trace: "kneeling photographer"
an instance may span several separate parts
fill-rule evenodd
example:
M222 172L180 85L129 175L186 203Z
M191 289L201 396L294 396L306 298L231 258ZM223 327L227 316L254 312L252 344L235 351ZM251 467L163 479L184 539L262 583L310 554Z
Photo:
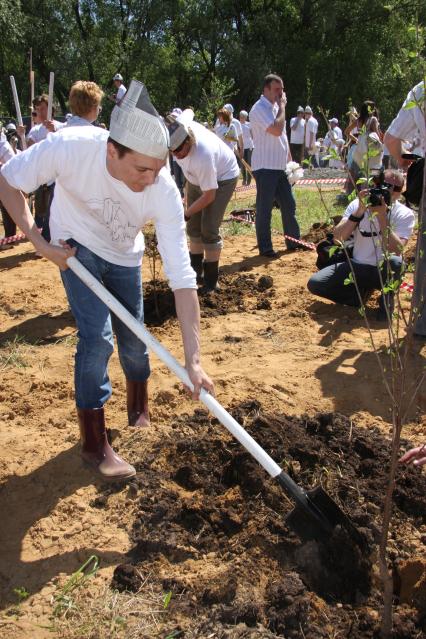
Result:
M375 187L361 191L358 198L352 201L347 208L342 219L333 231L336 244L343 243L352 235L354 241L351 262L363 303L373 290L381 289L394 279L399 279L402 266L401 250L413 232L415 217L413 212L399 201L404 183L403 173L395 170L386 170ZM309 280L307 286L311 293L338 303L360 308L361 304L354 282L345 283L351 274L351 267L348 260L335 264L330 264L313 275ZM388 317L386 306L390 316L393 311L394 297L392 291L381 296L376 320L385 321Z

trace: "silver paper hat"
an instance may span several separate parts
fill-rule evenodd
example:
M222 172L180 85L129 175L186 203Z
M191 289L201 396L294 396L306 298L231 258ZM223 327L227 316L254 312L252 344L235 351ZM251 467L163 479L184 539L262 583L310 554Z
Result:
M165 160L169 150L169 135L167 129L150 100L148 92L144 84L136 80L132 80L128 89L120 104L115 106L111 114L110 129L110 136L113 140L134 151L161 160Z

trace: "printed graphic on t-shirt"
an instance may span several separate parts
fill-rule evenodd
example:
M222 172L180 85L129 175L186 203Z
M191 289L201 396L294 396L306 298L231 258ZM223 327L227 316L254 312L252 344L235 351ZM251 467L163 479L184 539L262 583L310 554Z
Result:
M137 227L129 223L128 218L125 213L121 208L121 203L113 200L110 197L103 200L93 199L87 202L88 206L99 222L105 226L110 232L111 241L117 243L123 243L129 240L133 241L137 233Z

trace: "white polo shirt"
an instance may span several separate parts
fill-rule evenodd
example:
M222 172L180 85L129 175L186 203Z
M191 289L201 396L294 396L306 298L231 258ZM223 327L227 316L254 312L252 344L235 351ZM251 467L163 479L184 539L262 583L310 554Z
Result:
M388 129L387 132L399 139L404 140L419 137L423 157L426 153L426 134L425 115L423 111L424 107L425 92L424 83L421 82L410 90L402 107ZM414 101L423 106L414 106L411 108L405 108L407 104Z
M252 157L252 170L266 169L275 170L284 170L287 164L288 150L288 140L285 132L285 128L280 136L274 136L266 131L274 122L279 109L278 104L272 104L263 94L253 106L249 114L252 131L254 146Z

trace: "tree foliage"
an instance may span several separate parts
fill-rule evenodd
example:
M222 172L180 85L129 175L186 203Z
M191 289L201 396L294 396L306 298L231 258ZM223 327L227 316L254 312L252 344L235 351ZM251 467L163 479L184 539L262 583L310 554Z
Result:
M173 107L192 105L203 119L212 119L216 108L225 100L233 102L237 108L249 108L259 96L262 76L273 70L283 76L289 102L288 113L294 113L298 105L309 103L315 109L320 105L330 114L342 116L351 104L358 105L367 98L374 99L380 108L383 124L389 123L409 88L420 80L425 49L426 3L422 0L390 0L388 5L379 0L339 0L333 4L326 0L167 0L4 0L0 5L0 22L2 37L0 52L0 109L2 113L14 113L9 81L9 74L15 75L24 113L29 110L29 52L31 48L36 81L36 92L46 91L50 71L55 71L55 98L64 112L67 108L66 100L71 83L77 79L92 79L111 93L113 73L120 72L128 83L132 77L145 82L158 109L163 112Z

